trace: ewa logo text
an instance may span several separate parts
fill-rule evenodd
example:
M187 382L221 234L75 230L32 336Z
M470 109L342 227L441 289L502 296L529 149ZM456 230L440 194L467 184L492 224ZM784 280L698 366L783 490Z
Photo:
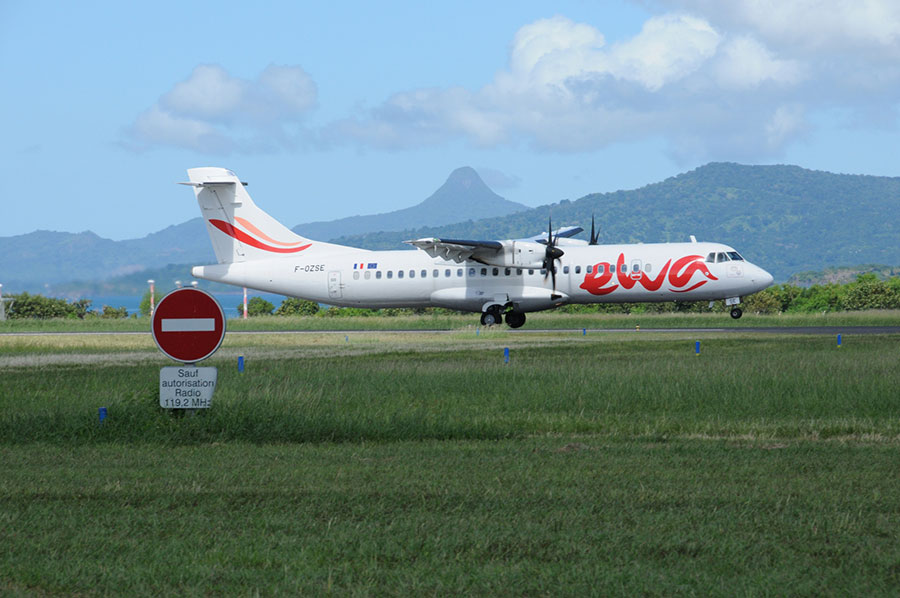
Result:
M669 259L655 278L651 278L646 271L627 273L625 255L621 252L614 267L608 262L600 262L595 265L592 272L586 275L580 287L593 295L607 295L621 287L630 291L637 283L649 291L658 291L666 281L668 274L669 291L682 293L697 289L710 280L719 280L707 268L700 255L689 255L673 261ZM684 289L698 271L705 278ZM616 284L608 285L616 274Z

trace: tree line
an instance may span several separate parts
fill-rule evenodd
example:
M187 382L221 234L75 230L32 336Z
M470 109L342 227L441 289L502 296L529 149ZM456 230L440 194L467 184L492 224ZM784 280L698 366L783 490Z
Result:
M880 309L900 309L900 276L883 280L873 273L859 274L854 282L821 284L804 287L787 283L773 286L745 298L742 307L746 313L763 314L794 313L815 313ZM24 293L6 296L13 301L7 304L7 317L13 319L71 318L76 319L130 317L125 307L102 306L100 310L91 309L91 299L82 299L71 301ZM255 296L248 299L248 315L252 317L265 316L314 316L319 317L384 316L463 313L441 308L404 309L396 308L372 309L319 306L317 302L287 297L278 307L261 297ZM675 301L659 303L602 303L563 306L558 310L567 313L618 313L727 312L724 302L717 301L711 309L706 301L683 302ZM147 291L140 304L141 316L150 315L150 295ZM243 304L238 304L237 315L243 314Z

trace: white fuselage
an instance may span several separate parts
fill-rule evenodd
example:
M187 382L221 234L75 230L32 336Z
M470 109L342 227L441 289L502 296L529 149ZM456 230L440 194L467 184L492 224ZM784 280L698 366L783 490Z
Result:
M437 306L470 311L482 311L487 304L511 304L514 310L525 312L547 309L567 303L688 301L739 298L764 289L772 283L772 276L760 268L739 258L716 261L716 256L734 254L734 250L725 244L687 243L564 246L565 254L557 261L556 288L554 292L550 273L535 269L506 268L467 261L460 263L431 257L422 251L371 251L331 245L328 251L304 252L295 256L194 267L193 273L196 277L310 300L331 305L373 308Z

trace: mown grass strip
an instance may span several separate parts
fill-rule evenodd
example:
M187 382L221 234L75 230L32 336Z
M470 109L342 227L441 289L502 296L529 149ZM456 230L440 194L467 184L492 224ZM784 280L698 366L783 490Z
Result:
M725 313L663 313L627 314L543 312L528 314L527 328L566 329L601 329L642 327L647 328L736 328L762 326L772 327L825 326L889 326L900 325L900 310L870 310L865 311L812 314L796 314L758 315L749 313L737 321ZM358 317L264 316L247 319L228 319L227 326L229 330L242 331L340 330L457 330L478 327L478 314L456 315L384 316ZM121 319L87 319L7 320L0 323L0 334L7 332L88 332L112 331L129 332L149 332L150 320L145 317Z
M689 338L650 340L634 335L583 336L560 339L519 339L507 366L501 355L508 338L436 338L422 343L369 339L369 344L314 338L306 345L246 348L247 371L240 375L231 357L214 358L207 364L221 367L213 408L197 417L175 418L158 407L158 368L168 362L155 358L124 364L95 362L8 368L0 377L0 442L122 442L145 441L180 444L219 441L271 442L386 441L425 439L493 439L545 434L584 434L626 438L745 437L781 439L845 437L897 438L900 434L900 407L895 399L900 380L895 336L857 336L838 349L827 337L718 336L705 339L701 356L695 355ZM97 424L97 408L108 407L109 418L102 427Z
M247 594L536 595L894 595L897 585L900 484L896 484L896 446L796 442L775 446L759 442L693 441L663 442L547 437L497 441L260 445L242 443L188 447L130 444L66 447L38 444L0 447L0 509L4 543L0 559L0 591L12 594L242 595Z

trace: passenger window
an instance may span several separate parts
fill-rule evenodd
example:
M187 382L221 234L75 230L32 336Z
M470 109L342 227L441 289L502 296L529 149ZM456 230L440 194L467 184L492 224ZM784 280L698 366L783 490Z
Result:
M648 263L644 265L644 271L648 273L650 273L652 269L650 264Z
M705 261L707 263L714 263L715 261L715 253L713 252L714 253L709 253Z
M382 277L382 273L379 269L379 271L376 271L376 279L381 279Z
M393 275L392 271L387 271L387 277L388 279L392 279Z
M474 268L469 268L469 275L470 277L474 277L476 274L476 269Z
M622 273L627 273L627 266L624 264L622 264L620 269Z
M546 275L547 273L547 269L543 268L540 270L540 274L542 275Z
M499 269L495 267L495 268L492 269L492 275L494 276L498 276L499 273Z
M582 266L578 265L576 266L575 267L575 274L580 274L581 272L581 267Z
M529 275L533 275L534 274L534 270L533 269L529 269L528 272Z
M481 268L480 271L480 275L482 276L486 276L487 274L487 268Z
M371 279L371 272L370 270L366 270L364 273L364 278L367 280Z
M449 277L451 276L451 272L450 269L445 269L445 277Z
M353 274L353 278L354 280L358 280L359 278L359 271L354 271Z
M404 278L404 271L400 270L397 274L398 279L400 279Z
M640 264L638 263L634 263L632 267L632 272L635 273L639 272L640 270Z
M423 269L420 273L421 278L426 278L427 276L427 271ZM437 275L437 271L435 271L435 276Z
M505 276L509 276L511 272L510 268L505 268L504 270L504 274Z
M586 268L586 272L587 274L591 274L593 271L593 266L591 265L587 265ZM599 266L598 268L598 274L599 272Z
M516 271L516 275L519 276L521 276L523 274L523 270L521 269L517 269Z
M728 259L725 253L723 252L719 252L716 257L716 263L720 263L728 261Z
M569 274L569 266L567 265L563 267L563 273L565 274Z
M433 276L434 278L438 278L439 276L439 271L438 269L434 269L433 272ZM449 275L449 272L448 273Z
M410 270L409 273L409 278L415 278L415 272L414 270Z
M457 269L457 275L458 277L462 277L463 275L463 270L464 269L461 268Z

